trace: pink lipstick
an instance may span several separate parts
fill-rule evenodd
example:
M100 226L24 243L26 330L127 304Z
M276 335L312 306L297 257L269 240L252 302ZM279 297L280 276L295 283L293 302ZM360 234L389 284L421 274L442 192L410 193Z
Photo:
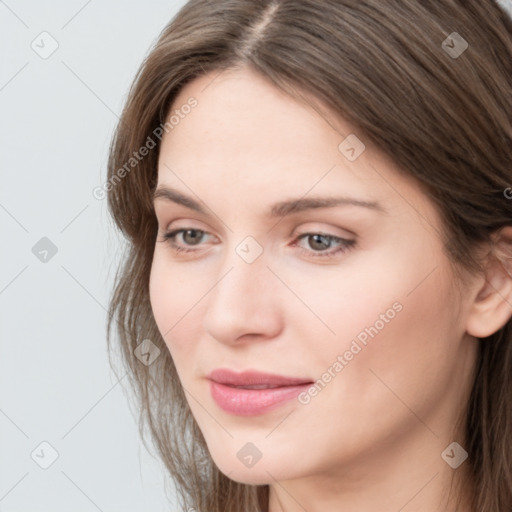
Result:
M246 371L239 373L226 369L218 369L211 372L208 377L210 381L210 390L214 400L220 408L229 413L245 416L258 415L272 410L295 397L314 383L310 379L294 378L254 371Z

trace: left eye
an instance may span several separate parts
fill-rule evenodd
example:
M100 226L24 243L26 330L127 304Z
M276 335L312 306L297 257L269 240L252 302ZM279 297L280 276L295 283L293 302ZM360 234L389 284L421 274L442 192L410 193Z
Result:
M330 248L331 245L334 239L334 237L328 235L314 234L304 234L299 237L299 240L307 240L308 244L313 250L317 250L321 251L321 250Z
M305 252L314 257L331 257L341 252L346 251L355 245L356 241L342 238L332 235L317 233L305 233L296 238L299 241L306 240L309 246L312 250L303 249ZM334 243L338 246L332 250L331 248ZM326 251L326 249L331 249L330 251ZM297 243L292 245L298 245Z
M330 257L340 252L346 251L350 248L355 245L356 241L342 238L327 234L317 233L305 233L298 236L292 245L297 246L305 253L310 256L317 257ZM163 241L169 243L174 250L178 253L185 252L197 252L197 250L189 247L199 245L204 238L210 234L202 230L189 228L182 228L163 234ZM306 249L297 243L306 239L310 249ZM181 236L183 245L177 244L176 239L177 235ZM333 249L332 246L336 244L338 246Z

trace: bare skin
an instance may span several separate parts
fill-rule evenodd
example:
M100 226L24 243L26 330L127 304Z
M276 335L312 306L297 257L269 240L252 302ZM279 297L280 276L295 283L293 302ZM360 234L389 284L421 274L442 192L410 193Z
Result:
M484 275L472 278L464 290L456 280L441 241L441 220L434 206L414 182L397 173L392 162L364 141L366 149L352 162L338 146L354 130L342 120L331 123L312 109L286 95L252 71L243 69L206 75L186 85L174 102L175 109L194 96L199 104L163 137L158 170L158 184L184 194L203 206L203 213L162 197L154 201L159 228L150 281L151 303L155 319L172 355L192 411L218 468L233 480L255 485L270 484L269 512L342 510L346 512L399 512L470 511L465 493L459 508L448 492L452 477L464 474L467 461L454 468L447 463L464 458L464 438L454 427L471 388L479 338L497 331L512 313L491 291ZM208 373L216 368L249 369L324 382L323 388L262 414L248 417L224 412L210 396ZM273 204L291 199L342 196L380 205L375 207L348 204L291 212L278 218L266 215ZM262 454L257 463L248 468L236 454L249 442ZM194 230L164 241L163 234L179 229ZM460 443L453 452L443 454L452 442ZM250 264L241 256L257 254L262 251ZM505 298L512 292L498 286Z

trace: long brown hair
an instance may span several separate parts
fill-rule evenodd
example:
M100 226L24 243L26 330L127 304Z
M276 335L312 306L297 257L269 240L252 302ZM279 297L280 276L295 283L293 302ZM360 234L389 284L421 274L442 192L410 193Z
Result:
M203 512L260 512L268 509L268 486L251 486L232 481L218 470L187 404L174 364L153 318L149 297L149 278L157 229L151 196L156 184L159 143L173 101L183 86L204 73L248 65L297 99L306 93L355 126L360 136L391 157L400 172L413 177L442 213L445 248L455 268L482 271L472 254L477 244L488 243L496 230L512 223L512 200L503 192L512 187L512 21L498 4L489 0L194 0L187 3L164 29L138 71L110 147L106 189L110 214L126 239L126 250L115 280L108 317L108 346L113 368L120 361L135 399L142 439L147 434L173 478L182 505ZM510 320L501 330L481 341L474 383L464 418L475 512L512 511L512 329ZM146 339L161 351L152 365L142 364L135 349ZM144 146L150 149L144 157L130 160Z

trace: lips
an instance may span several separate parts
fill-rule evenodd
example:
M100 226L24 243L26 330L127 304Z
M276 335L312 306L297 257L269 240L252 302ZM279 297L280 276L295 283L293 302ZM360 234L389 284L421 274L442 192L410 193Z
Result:
M310 379L286 377L280 375L249 371L238 373L225 369L217 369L209 374L211 396L221 409L232 414L243 416L251 416L264 414L291 400L309 387L313 383Z
M261 385L246 385L244 386L240 385L234 386L230 386L238 389L271 389L280 387L282 386L273 385L275 386L263 384Z
M310 379L280 376L281 375L259 372L250 370L239 373L226 369L218 369L213 371L209 375L209 379L220 384L243 389L262 389L275 388L289 386L293 386L312 383Z

